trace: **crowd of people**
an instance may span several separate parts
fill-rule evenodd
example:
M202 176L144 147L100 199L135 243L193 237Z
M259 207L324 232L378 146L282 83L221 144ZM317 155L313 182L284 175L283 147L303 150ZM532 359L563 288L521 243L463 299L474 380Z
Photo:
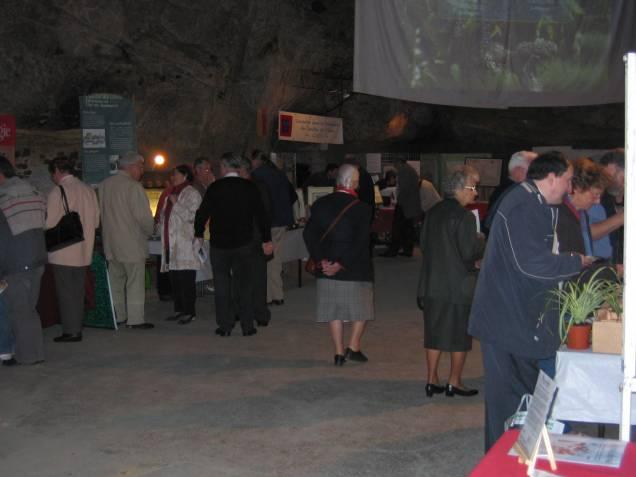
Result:
M144 170L144 158L134 151L121 156L117 173L102 182L95 191L75 177L72 162L63 156L50 161L49 168L54 187L46 199L27 182L18 178L11 163L0 156L0 358L4 365L37 363L44 360L41 323L35 307L45 264L50 263L59 300L62 333L54 342L81 342L86 272L93 255L96 228L100 227L104 255L107 261L116 321L130 329L151 329L154 325L146 320L144 279L149 237L155 233L161 237L160 279L169 282L169 291L175 310L167 319L185 325L196 319L195 274L209 256L214 276L216 336L229 337L238 321L243 336L252 336L272 319L269 306L284 305L280 255L282 235L294 221L292 206L298 195L286 175L258 150L248 159L236 153L225 153L220 160L220 176L216 179L206 158L174 167L154 218L140 180ZM570 162L558 151L539 155L522 150L511 157L508 178L495 193L481 234L477 217L465 207L476 199L480 173L468 165L451 170L444 183L443 198L407 164L400 160L393 175L385 177L386 187L397 186L393 237L385 256L412 255L416 239L415 224L424 217L419 241L422 258L416 301L423 314L427 372L426 395L475 396L478 390L465 387L461 373L474 336L480 340L485 377L486 449L490 448L504 431L504 421L514 413L522 395L532 392L540 370L554 376L554 358L559 345L556 317L545 307L547 294L565 280L573 279L602 258L622 274L624 152L614 149L595 162L586 157ZM316 322L329 324L335 366L343 366L347 361L368 362L361 343L368 321L374 320L374 276L371 231L375 202L371 177L353 156L338 167L329 166L321 176L312 178L312 183L334 183L334 192L314 201L303 235L316 275ZM79 213L85 239L59 250L47 252L43 231L54 227L69 210ZM437 372L442 352L450 352L451 368L445 385ZM345 324L351 322L350 338L345 341ZM205 227L209 227L209 248L204 244Z

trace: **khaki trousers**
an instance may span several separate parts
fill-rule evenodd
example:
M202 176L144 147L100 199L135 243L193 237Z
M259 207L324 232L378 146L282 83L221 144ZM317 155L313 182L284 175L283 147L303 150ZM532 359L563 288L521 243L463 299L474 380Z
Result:
M113 302L117 322L122 323L126 321L128 325L136 325L144 323L145 283L145 261L136 263L120 262L111 259L108 263L108 270L110 278Z
M287 227L273 227L271 230L272 240L274 248L274 256L267 264L267 302L271 302L273 300L284 300L283 287L282 272L281 251L280 246Z

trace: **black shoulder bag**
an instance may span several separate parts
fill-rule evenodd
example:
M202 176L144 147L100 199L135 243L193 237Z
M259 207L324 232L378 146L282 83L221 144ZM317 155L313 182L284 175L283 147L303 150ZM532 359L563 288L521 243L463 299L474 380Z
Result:
M56 226L46 230L45 234L46 248L48 252L53 252L62 249L80 242L84 240L83 227L78 213L69 209L67 198L63 187L59 186L65 213Z

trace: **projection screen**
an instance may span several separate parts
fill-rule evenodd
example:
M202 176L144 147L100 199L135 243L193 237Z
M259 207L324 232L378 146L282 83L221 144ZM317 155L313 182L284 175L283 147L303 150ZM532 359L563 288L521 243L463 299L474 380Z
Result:
M354 92L427 103L474 107L504 108L508 107L565 106L622 102L624 98L624 73L623 54L636 47L634 22L636 11L636 1L629 0L356 0L355 27Z

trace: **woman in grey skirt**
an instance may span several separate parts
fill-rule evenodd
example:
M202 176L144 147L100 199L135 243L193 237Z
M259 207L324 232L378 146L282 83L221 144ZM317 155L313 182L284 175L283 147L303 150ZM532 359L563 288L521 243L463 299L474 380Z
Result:
M424 314L424 345L426 352L428 375L426 393L430 398L433 394L445 392L447 396L474 396L477 390L465 388L462 384L461 376L467 352L472 348L471 337L467 334L468 321L477 273L476 261L482 257L484 248L483 235L477 235L476 217L464 207L477 197L476 186L479 180L479 173L471 166L463 166L453 171L445 183L445 199L429 210L421 233L421 248L423 257L417 301ZM437 368L442 350L451 353L451 369L446 387L440 386Z
M341 367L346 360L365 362L369 359L360 351L360 343L367 321L374 319L373 269L369 251L371 208L366 204L358 200L356 190L359 179L358 169L354 165L346 164L339 167L335 192L320 198L312 205L310 218L305 228L303 236L311 257L317 263L317 322L328 322L335 349L334 364ZM343 322L353 322L349 345L345 350L344 341Z

